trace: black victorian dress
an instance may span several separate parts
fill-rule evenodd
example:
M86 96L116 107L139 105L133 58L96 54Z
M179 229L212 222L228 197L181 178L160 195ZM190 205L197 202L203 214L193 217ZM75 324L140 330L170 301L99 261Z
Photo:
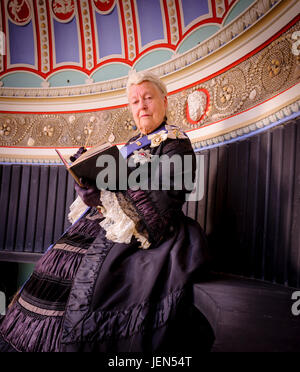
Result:
M180 190L174 186L174 174L170 175L170 188L153 190L141 187L133 187L120 191L101 190L102 214L95 208L87 208L55 244L51 246L36 265L33 273L24 285L15 301L0 322L0 351L46 352L71 351L83 351L118 352L129 351L142 352L198 350L207 336L207 330L192 305L191 289L194 281L205 272L208 257L205 237L198 223L182 214L182 206L188 191L184 183ZM132 139L123 149L132 169L152 161L153 155L163 156L166 160L175 154L182 158L188 154L192 165L180 170L182 175L194 176L196 163L194 153L189 138L177 128L163 124L152 135ZM73 206L73 217L82 210L78 199ZM195 327L198 320L199 328ZM193 331L198 338L193 337Z

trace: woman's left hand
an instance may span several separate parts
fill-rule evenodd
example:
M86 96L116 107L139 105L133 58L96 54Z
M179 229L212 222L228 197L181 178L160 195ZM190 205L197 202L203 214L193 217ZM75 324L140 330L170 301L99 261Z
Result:
M81 198L86 205L92 207L97 207L97 206L101 205L100 196L100 191L97 187L96 184L89 180L81 178L80 181L83 186L84 187L80 187L76 182L75 187L75 189L77 193Z

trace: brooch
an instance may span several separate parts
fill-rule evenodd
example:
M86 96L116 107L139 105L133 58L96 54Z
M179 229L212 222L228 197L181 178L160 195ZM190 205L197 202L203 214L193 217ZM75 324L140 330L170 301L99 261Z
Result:
M139 150L134 151L133 154L134 154L133 157L132 157L135 164L139 163L142 165L146 163L151 161L152 154L150 154L150 150L139 149Z
M151 146L149 147L155 147L159 146L161 142L165 141L168 137L168 133L164 130L163 130L159 132L151 135L148 135L148 139L151 140Z
M166 130L168 131L167 136L168 138L175 139L183 139L188 138L186 134L184 133L182 129L179 128L174 126L166 125Z
M136 144L137 146L141 146L142 144L140 140L143 136L143 135L141 132L140 135L133 141L128 144L132 145L130 144Z

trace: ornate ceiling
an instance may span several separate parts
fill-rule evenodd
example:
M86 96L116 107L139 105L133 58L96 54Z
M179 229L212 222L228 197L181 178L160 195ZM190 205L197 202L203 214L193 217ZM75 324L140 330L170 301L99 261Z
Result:
M196 150L231 142L285 122L300 114L300 0L97 0L35 0L2 0L1 5L1 27L6 49L0 39L0 161L57 162L54 148L59 147L66 156L85 143L89 136L89 146L109 141L120 145L136 134L136 128L127 107L126 87L128 69L133 68L138 70L149 69L161 77L167 86L169 107L168 121L186 130Z
M4 0L1 3L1 16L2 29L7 38L7 52L0 64L0 77L4 86L25 87L69 86L107 80L127 75L129 69L133 66L137 69L149 68L169 60L178 54L185 52L214 34L254 2L253 0L104 0Z

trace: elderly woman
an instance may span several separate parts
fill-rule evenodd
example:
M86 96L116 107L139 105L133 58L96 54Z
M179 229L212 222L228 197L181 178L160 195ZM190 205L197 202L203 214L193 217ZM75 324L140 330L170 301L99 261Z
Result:
M184 156L188 157L190 166L179 167L177 171L170 172L168 187L143 187L134 185L125 190L100 190L86 179L83 187L76 186L78 197L71 209L70 217L75 221L72 225L54 245L50 247L37 264L32 275L25 284L0 325L0 350L15 351L101 351L108 352L131 351L151 352L158 351L189 351L193 341L192 330L197 329L197 348L207 335L205 325L192 308L191 285L205 269L207 258L205 238L199 225L182 213L182 207L189 189L184 181L179 188L175 172L181 172L182 179L189 175L193 179L195 171L195 156L189 139L180 129L166 124L167 98L166 87L160 79L148 72L130 72L127 87L129 106L140 133L123 147L122 152L127 159L130 173L151 162L156 154L166 160L174 155L184 163ZM162 169L159 165L154 172L157 178L155 182L161 186ZM153 175L149 167L149 173L144 186L153 185L149 181Z

